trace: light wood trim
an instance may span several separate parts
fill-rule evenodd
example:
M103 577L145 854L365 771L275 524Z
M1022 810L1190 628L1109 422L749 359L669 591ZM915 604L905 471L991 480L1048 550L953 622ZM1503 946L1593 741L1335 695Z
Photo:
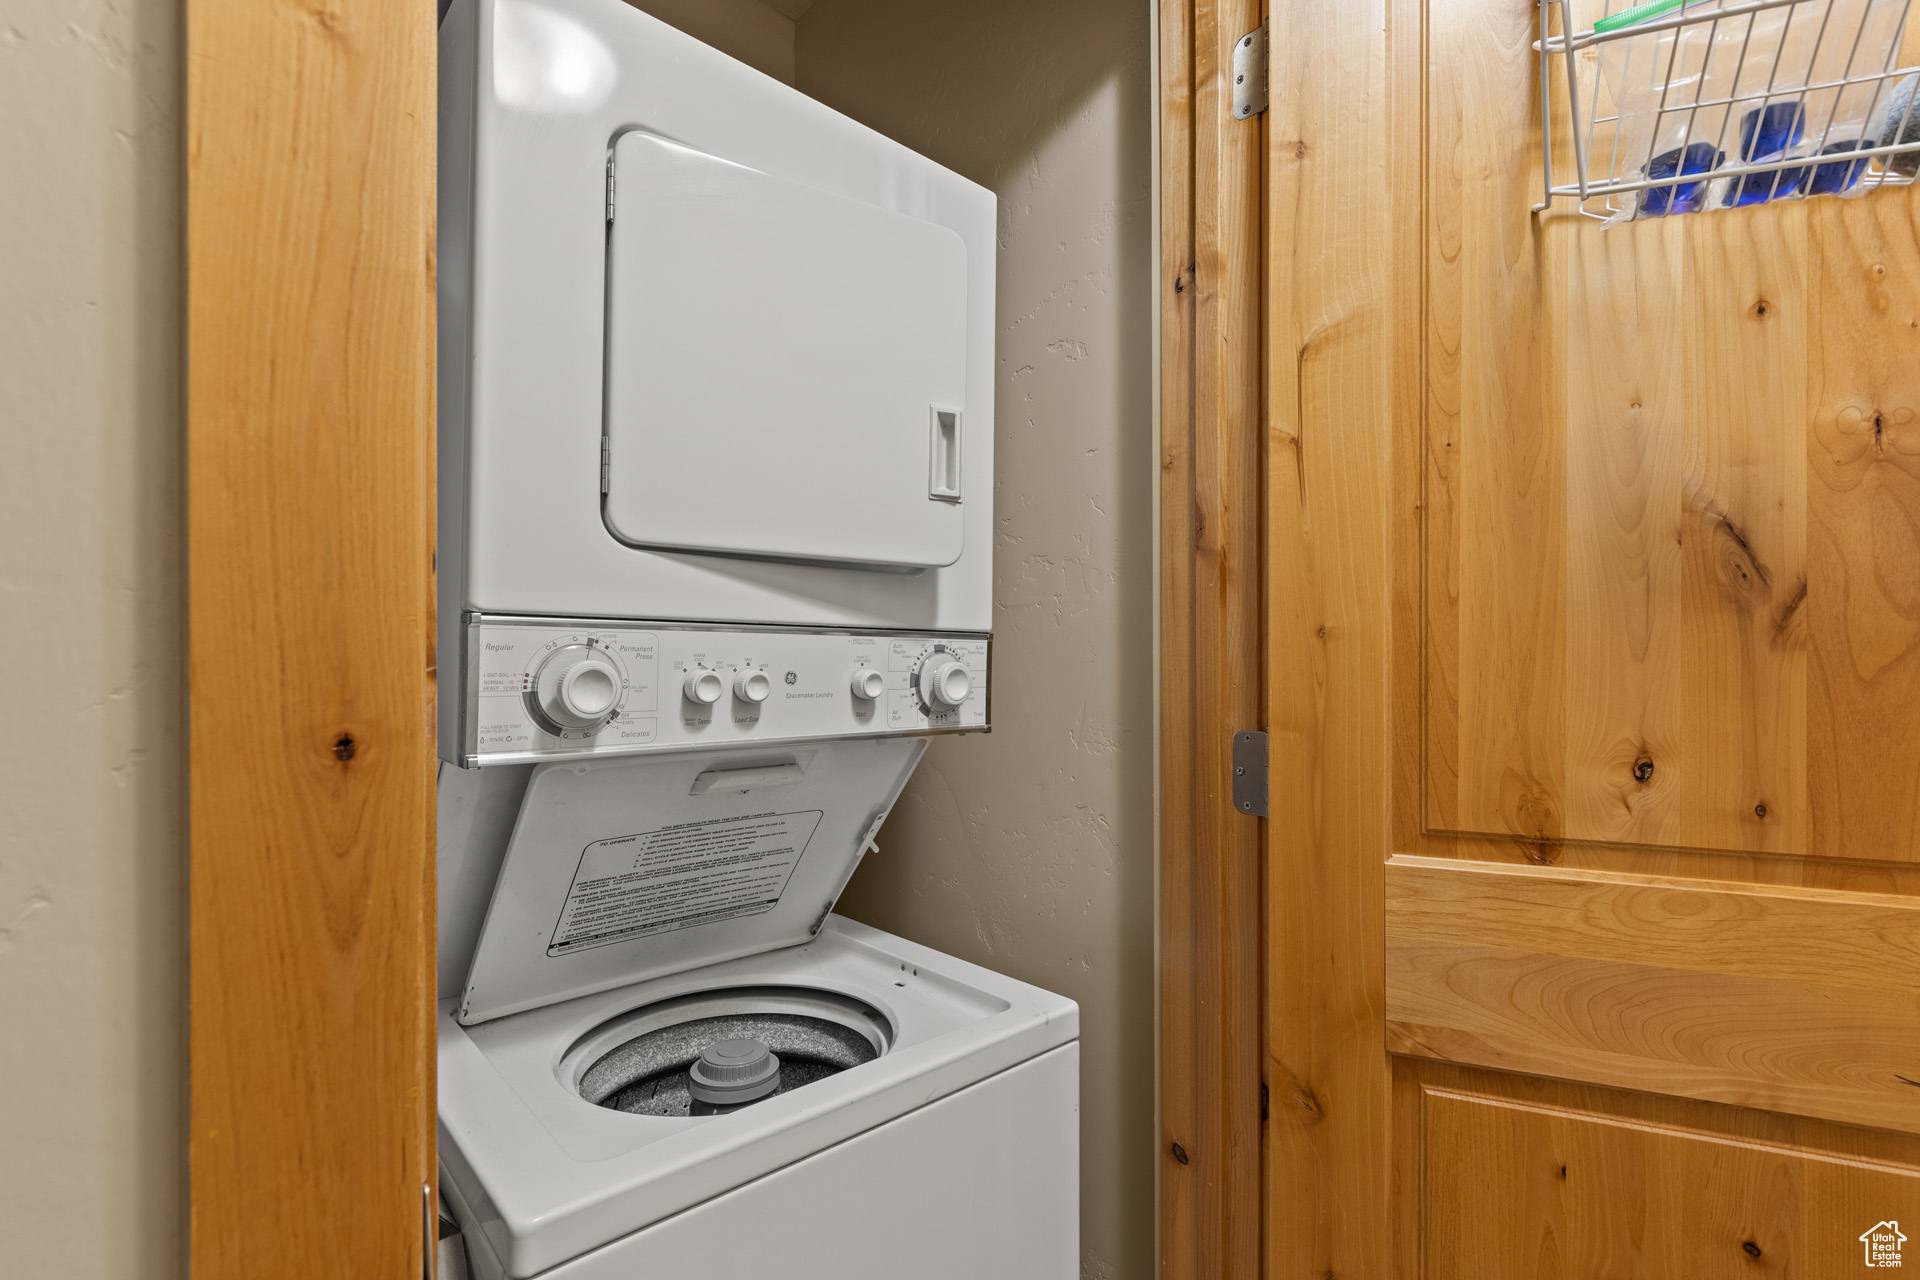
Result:
M1387 4L1290 0L1272 6L1273 92L1269 121L1268 711L1271 814L1268 824L1269 1276L1385 1276L1389 1263L1389 1066L1380 1031L1384 1008L1381 927L1382 864L1389 845L1389 495L1391 491L1395 250L1389 136Z
M314 7L239 0L190 0L187 8L191 841L191 1268L197 1280L359 1276L403 1280L423 1274L423 1184L433 1181L433 444L434 6L345 0Z
M1912 1016L1920 980L1920 901L1886 895L1396 857L1387 870L1387 1042L1399 1052L1920 1133L1920 1024Z
M1232 43L1261 21L1256 3L1162 0L1160 10L1161 245L1161 1060L1161 1263L1167 1278L1257 1275L1261 1257L1261 824L1232 810L1229 779L1231 734L1261 724L1260 122L1231 120L1228 79Z

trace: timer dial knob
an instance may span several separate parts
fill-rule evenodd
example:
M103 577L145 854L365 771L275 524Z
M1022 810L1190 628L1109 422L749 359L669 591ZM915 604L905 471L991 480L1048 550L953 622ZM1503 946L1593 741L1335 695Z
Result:
M972 676L965 663L948 654L935 654L924 662L920 670L917 683L921 700L930 712L948 711L961 706L972 691Z
M585 644L568 644L554 651L540 667L535 677L534 700L542 717L561 730L598 730L616 712L623 693L623 674L603 652Z
M872 667L862 667L855 670L851 679L851 690L855 698L870 701L880 698L885 690L885 678L883 673Z
M756 704L763 702L770 696L772 686L769 678L764 670L741 670L733 682L734 695L739 701Z
M689 672L683 685L685 699L696 704L710 705L717 702L725 690L725 683L717 671L701 668Z

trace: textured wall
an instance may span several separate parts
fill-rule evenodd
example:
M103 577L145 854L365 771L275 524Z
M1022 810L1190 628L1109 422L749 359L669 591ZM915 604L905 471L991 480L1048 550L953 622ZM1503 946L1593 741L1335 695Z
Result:
M790 85L794 80L794 16L810 6L803 0L689 0L627 0L635 7L759 70Z
M184 1225L183 668L182 587L180 2L175 0L0 0L0 361L0 619L0 664L7 672L7 733L0 736L0 1273L23 1280L105 1277L159 1280L182 1272Z
M807 93L994 189L1001 199L996 406L996 600L992 734L937 741L840 907L849 915L1071 996L1082 1004L1083 1275L1145 1279L1153 1274L1154 1065L1153 592L1156 565L1152 518L1149 6L1134 0L983 0L936 6L881 0L819 0L797 23L796 82Z

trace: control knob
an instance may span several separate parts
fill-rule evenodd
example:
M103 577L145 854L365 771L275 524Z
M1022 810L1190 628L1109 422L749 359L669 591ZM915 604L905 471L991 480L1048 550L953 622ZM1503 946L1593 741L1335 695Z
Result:
M597 730L615 713L623 693L623 676L605 652L586 644L568 644L554 651L539 668L531 691L537 711L552 726L562 730Z
M717 702L725 689L725 684L718 672L704 668L696 668L688 673L684 682L684 695L687 700L696 704L709 705Z
M765 701L770 695L772 686L765 670L741 670L733 682L733 690L735 698L743 702L758 704Z
M870 667L860 667L855 670L851 679L851 690L855 698L868 701L878 700L885 691L885 678L883 673L876 668Z
M923 663L918 674L917 686L923 706L931 713L950 711L964 703L972 690L972 676L965 663L949 654L935 653Z

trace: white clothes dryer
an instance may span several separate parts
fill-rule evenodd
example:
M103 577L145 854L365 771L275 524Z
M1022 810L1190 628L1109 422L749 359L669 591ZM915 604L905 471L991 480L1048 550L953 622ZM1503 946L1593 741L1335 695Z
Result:
M992 602L993 373L996 200L992 193L617 0L453 0L441 22L439 67L439 664L442 758L463 767L566 755L674 750L733 723L759 738L984 728ZM870 665L878 682L863 694L849 644L806 695L758 683L807 666L768 667L763 643L739 643L742 627L878 640L885 656L939 652L965 672L944 685L911 660ZM602 636L635 635L637 647L609 653Z

